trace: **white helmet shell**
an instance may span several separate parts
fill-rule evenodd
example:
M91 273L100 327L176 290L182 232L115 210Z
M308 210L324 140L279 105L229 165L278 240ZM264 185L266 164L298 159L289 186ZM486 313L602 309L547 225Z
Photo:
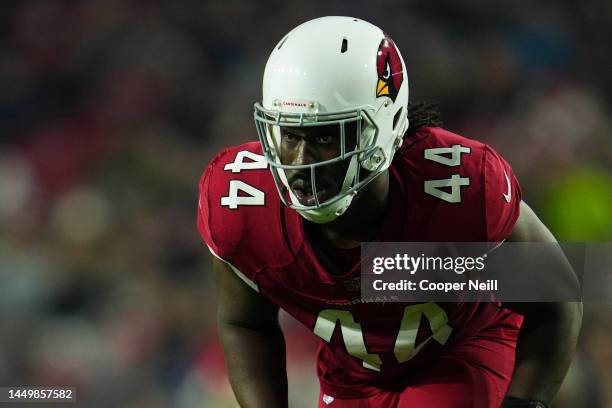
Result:
M313 222L329 222L347 209L355 193L388 167L408 125L407 110L409 91L405 63L393 41L378 27L359 19L348 17L322 17L305 23L293 29L275 46L267 62L264 74L262 104L256 104L255 117L259 136L270 164L282 199L284 195L282 185L289 190L290 203L285 203ZM315 206L303 206L297 200L288 185L284 170L292 168L279 162L280 131L274 131L274 126L307 126L350 122L359 120L358 145L354 151L344 153L340 160L352 160L339 195ZM359 180L359 167L373 173L365 180Z

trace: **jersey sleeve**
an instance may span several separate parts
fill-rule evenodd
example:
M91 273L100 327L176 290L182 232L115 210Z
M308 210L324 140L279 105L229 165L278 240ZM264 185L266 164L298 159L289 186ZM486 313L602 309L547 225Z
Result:
M260 275L272 268L292 262L293 254L285 245L286 236L279 216L282 204L278 196L273 179L261 150L260 142L249 142L242 145L227 148L213 158L200 179L197 218L197 228L203 240L214 256L229 264L233 271L252 287L258 284Z
M509 236L520 213L520 203L522 199L522 191L510 165L494 150L490 147L486 145L484 169L484 200L487 241L492 242L501 242Z
M229 149L225 149L213 158L200 179L197 218L197 228L204 242L208 247L212 254L227 264L232 271L247 285L257 292L259 292L259 288L255 281L250 269L242 269L246 272L242 272L237 266L234 254L235 247L240 245L236 239L231 239L231 233L232 229L227 227L232 223L224 222L223 217L215 210L216 204L219 200L219 192L223 188L219 185L225 183L225 179L219 175L219 167L223 167L223 161L226 157ZM230 231L230 238L225 232ZM239 268L244 268L241 264Z
M223 254L220 253L221 249L213 237L213 224L210 199L211 199L210 188L213 172L226 151L222 151L213 158L201 177L199 185L199 192L197 218L197 228L204 242L215 256L223 259Z

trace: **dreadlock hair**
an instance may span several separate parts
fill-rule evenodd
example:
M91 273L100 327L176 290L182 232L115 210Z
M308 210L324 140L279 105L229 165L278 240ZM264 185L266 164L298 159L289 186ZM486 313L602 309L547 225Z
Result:
M439 103L434 103L419 102L417 103L409 103L408 108L408 114L409 126L404 135L404 140L414 134L420 129L424 127L438 127L442 126L441 115L439 111Z

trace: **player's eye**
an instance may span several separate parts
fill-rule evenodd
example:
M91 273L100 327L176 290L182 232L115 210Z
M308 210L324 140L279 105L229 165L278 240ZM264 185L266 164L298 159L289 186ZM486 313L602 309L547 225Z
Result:
M387 80L389 79L391 74L390 73L390 66L388 61L387 61L384 74L382 75L383 79Z
M288 132L283 132L282 137L282 141L286 143L294 143L298 141L298 136L292 133Z
M321 144L328 144L332 143L333 139L334 138L330 135L326 134L320 134L322 135L317 135L315 139L316 143Z

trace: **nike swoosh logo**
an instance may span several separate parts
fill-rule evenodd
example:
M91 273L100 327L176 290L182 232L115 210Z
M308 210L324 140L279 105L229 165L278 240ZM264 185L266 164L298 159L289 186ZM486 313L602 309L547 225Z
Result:
M503 196L506 202L509 203L510 203L511 199L511 184L509 178L507 174L504 169L504 174L506 179L507 187L507 193L503 194Z

